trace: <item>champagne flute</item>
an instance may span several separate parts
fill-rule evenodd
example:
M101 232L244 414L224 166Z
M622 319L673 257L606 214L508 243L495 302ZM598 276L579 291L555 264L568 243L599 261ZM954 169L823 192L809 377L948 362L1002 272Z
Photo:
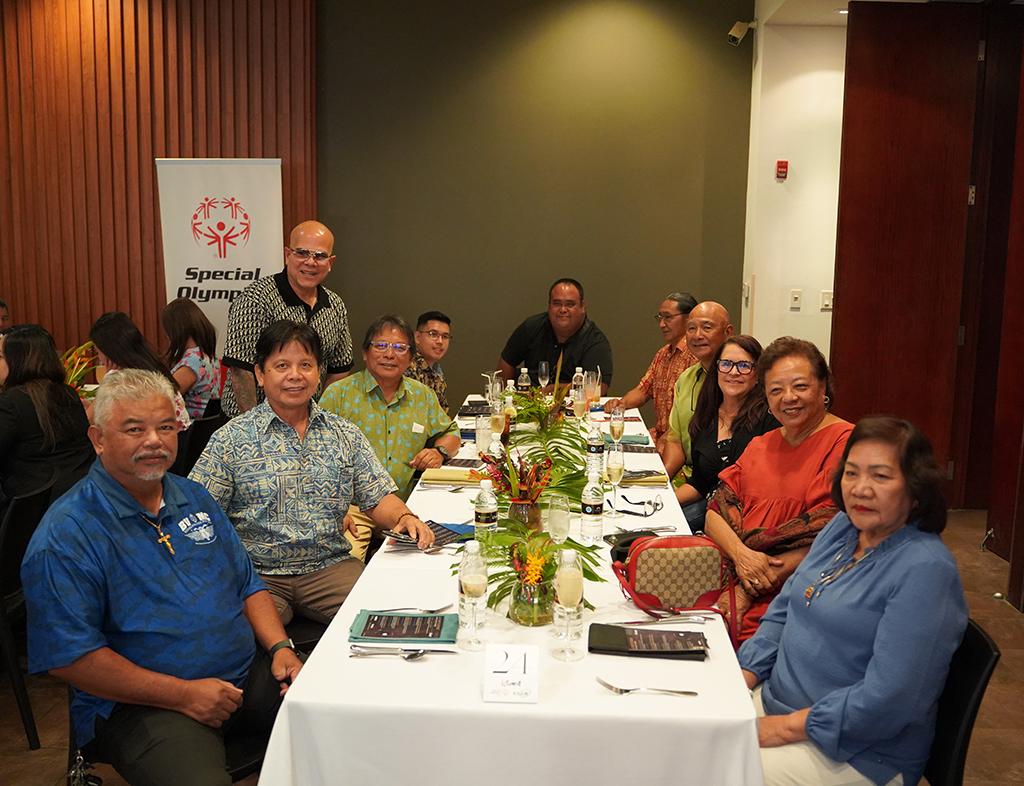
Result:
M624 473L624 453L622 443L614 442L605 448L606 475L613 486L613 501L610 510L603 515L607 518L619 518L623 514L619 511L617 491Z
M537 374L539 385L542 389L546 387L550 380L550 367L548 361L540 361L538 364Z
M564 637L560 637L561 644L551 653L555 659L566 661L574 661L583 657L583 651L574 645L571 628L581 617L581 604L583 593L583 571L579 553L574 549L562 549L559 553L560 557L555 576L556 601L565 622Z
M572 402L573 412L575 416L580 423L582 429L584 422L584 417L587 412L587 400L585 391L585 387L578 387L573 389L572 394Z
M570 506L568 497L562 494L556 494L549 497L548 520L548 526L549 534L553 542L560 545L568 539L570 520Z
M505 429L505 412L500 397L495 400L491 403L490 421L490 426L492 434L500 437Z
M613 408L610 414L609 423L610 435L616 444L620 443L624 432L624 408L620 405Z
M486 564L480 551L480 543L474 540L466 542L459 570L460 600L460 614L468 612L469 618L464 631L460 631L459 646L463 649L474 651L482 649L483 643L478 632L477 610L486 593L488 580Z

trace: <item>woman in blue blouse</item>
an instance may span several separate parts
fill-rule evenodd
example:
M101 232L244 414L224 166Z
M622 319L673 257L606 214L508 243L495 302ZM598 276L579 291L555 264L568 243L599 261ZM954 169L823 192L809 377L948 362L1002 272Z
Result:
M833 486L833 497L841 511L816 538L811 550L768 609L755 636L740 648L739 661L758 708L758 727L766 785L789 783L840 784L917 784L926 763L934 732L937 700L943 688L951 657L961 641L967 621L967 611L956 563L938 535L946 525L946 506L941 494L941 476L928 440L909 422L890 417L869 417L859 422L850 437Z

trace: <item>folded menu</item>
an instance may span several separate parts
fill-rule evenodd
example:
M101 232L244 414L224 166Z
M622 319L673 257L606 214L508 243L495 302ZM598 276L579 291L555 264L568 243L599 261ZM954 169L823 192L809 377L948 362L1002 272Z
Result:
M424 470L421 476L421 482L429 484L441 484L475 486L479 485L479 478L472 477L470 468L441 466Z
M588 648L591 653L694 660L706 660L708 645L703 633L696 631L678 631L659 629L635 628L606 624L595 623L590 626Z
M652 470L640 470L636 471L626 471L622 477L621 486L637 486L642 485L659 486L663 486L668 483L668 476L663 472Z
M400 644L455 643L458 629L458 614L419 614L374 612L363 608L357 615L350 628L349 642L370 643L392 642Z

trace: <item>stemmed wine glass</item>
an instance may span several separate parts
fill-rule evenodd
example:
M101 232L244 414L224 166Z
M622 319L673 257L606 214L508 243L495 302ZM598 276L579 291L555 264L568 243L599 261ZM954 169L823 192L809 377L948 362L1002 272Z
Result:
M464 631L460 631L459 646L463 649L474 651L482 649L483 643L478 633L477 609L487 590L488 579L486 565L480 550L480 543L474 540L466 542L459 570L460 598L460 613L468 610L469 616Z
M549 497L548 518L548 526L549 534L553 542L559 545L563 544L568 538L570 522L570 506L568 497L562 494L556 494Z
M550 380L550 367L548 361L539 361L538 365L537 374L539 385L542 389L546 387Z
M624 431L624 409L620 404L612 409L609 418L609 428L611 437L616 444L620 444Z
M583 577L582 563L578 552L573 549L562 549L560 553L559 564L555 574L556 603L560 608L560 615L564 621L564 637L560 635L560 645L551 653L555 659L566 661L574 661L583 657L582 650L575 646L571 628L579 621L582 613Z
M584 418L587 413L588 405L585 390L585 386L574 388L572 392L572 402L573 412L580 424L581 429L585 427L585 423Z
M613 500L610 511L604 514L606 518L618 518L623 515L619 510L617 491L624 473L624 453L622 443L614 442L605 448L605 466L606 474L613 487Z

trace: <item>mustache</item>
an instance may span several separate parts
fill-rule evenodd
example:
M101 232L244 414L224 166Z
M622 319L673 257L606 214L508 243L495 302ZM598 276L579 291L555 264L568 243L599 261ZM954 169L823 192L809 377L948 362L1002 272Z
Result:
M131 458L135 462L156 458L164 460L170 460L171 456L170 452L165 450L158 450L154 451L148 451L137 453Z

